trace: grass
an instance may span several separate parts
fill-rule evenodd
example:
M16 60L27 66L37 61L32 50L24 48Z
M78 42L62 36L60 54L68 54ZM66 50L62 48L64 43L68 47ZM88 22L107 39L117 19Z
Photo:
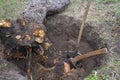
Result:
M100 3L115 3L120 1L120 0L92 0Z
M96 0L92 1L92 6L90 8L91 11L89 11L87 20L91 22L95 22L96 25L99 25L100 22L107 22L105 23L109 24L113 23L116 24L116 23L120 25L120 5L119 7L120 3L120 0L119 1L115 1L109 0L108 3L110 1L113 3L104 4L106 3L104 2L107 2L106 0ZM80 3L80 1L77 0L77 4L74 0L74 4L71 4L70 8L69 6L67 10L68 11L64 11L66 12L65 15L67 14L67 15L69 14L71 16L76 16L77 18L80 17L81 19L81 15L85 14L82 12L85 11L86 3L87 5L87 0L86 1L85 3L85 1ZM84 5L84 8L83 6L80 6L80 5ZM80 9L77 8L82 8ZM107 36L106 38L108 38Z
M100 70L92 71L92 74L89 75L88 77L85 78L84 80L108 80L111 79L111 73L114 73L114 75L116 74L118 76L118 74L120 74L120 68L119 68L120 67L120 59L115 56L113 56L114 59L113 62L110 63L103 66L99 69ZM113 77L118 78L116 76ZM118 80L118 79L115 79L115 80ZM113 74L112 75L113 75Z
M28 0L0 0L0 20L8 18L6 19L15 19L20 16L20 14L24 8L24 7Z
M120 25L120 0L93 0L92 2L92 6L90 8L92 12L90 13L89 11L88 19L93 22L93 21L97 22L94 24L100 25L99 24L100 21L100 24L103 22L107 23L105 21L109 22L111 25L111 21L113 23L112 25L117 23L118 24ZM109 59L112 59L111 62L107 62L110 64L106 66L104 66L100 69L96 71L98 72L96 76L94 72L84 79L85 80L108 80L112 78L114 79L112 80L120 80L118 79L117 78L120 73L120 60L115 58L119 58L119 56L115 56L114 58L113 56ZM72 16L77 16L77 18L81 16L82 12L81 14L82 10L84 11L86 9L82 9L83 8L79 5L83 5L86 6L85 2L86 4L88 0L80 0L82 1L78 0L72 0L73 3L70 5L71 6L66 9L68 10L64 12L66 12L65 14ZM109 39L107 39L106 40L110 39L108 40L111 40L111 43L109 44L115 43L115 42L113 38L110 38L110 36L106 37L106 36L104 37ZM109 74L115 74L118 75L114 77ZM110 54L114 55L116 54L112 53ZM103 27L108 27L109 26L105 26ZM77 9L80 8L81 8L81 9ZM116 19L117 17L117 21ZM107 29L109 28L105 28ZM97 23L98 21L98 24Z
M99 76L101 75L97 74L97 71L93 71L91 75L84 79L85 80L108 80L109 76L110 75L105 75Z

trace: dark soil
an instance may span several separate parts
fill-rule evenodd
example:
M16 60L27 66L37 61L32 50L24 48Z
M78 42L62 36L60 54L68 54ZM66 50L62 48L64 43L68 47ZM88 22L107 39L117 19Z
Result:
M87 59L82 60L77 62L76 65L77 69L72 69L69 73L65 74L63 72L63 62L65 61L67 62L69 58L68 59L66 51L71 50L72 50L75 48L78 34L79 30L80 22L82 21L78 20L75 20L71 17L64 16L60 17L57 17L60 19L57 19L54 15L53 17L47 18L47 20L45 23L46 26L48 31L47 32L47 36L52 43L53 44L51 48L49 50L45 51L45 55L49 58L46 60L41 61L41 57L42 58L41 56L39 60L38 57L35 53L33 53L32 62L32 71L33 79L36 80L82 80L91 73L93 69L100 68L98 67L102 64L101 62L101 58L102 60L103 56L97 56L91 57ZM97 48L97 43L100 43L99 35L97 34L93 35L94 38L97 38L93 41L91 37L91 36L88 35L92 30L91 26L87 24L86 23L84 32L82 38L82 39L79 45L79 50L81 54L84 54L88 52L92 51L99 48ZM25 76L27 68L26 70L26 68L27 60L22 59L16 60L17 59L13 60L14 59L10 60L9 61L15 64L21 69L20 73ZM76 53L75 55L72 56L76 56ZM48 70L45 69L47 68ZM56 68L53 68L54 67Z

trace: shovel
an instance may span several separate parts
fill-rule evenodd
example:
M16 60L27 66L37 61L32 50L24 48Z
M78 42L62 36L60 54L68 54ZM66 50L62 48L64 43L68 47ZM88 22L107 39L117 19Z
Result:
M76 55L81 54L77 51L79 50L79 45L81 38L84 28L85 22L87 18L88 13L91 2L91 0L89 0L87 4L86 10L84 14L82 22L79 33L77 43L75 48L72 52L71 50L67 51L67 54L68 58L71 58L71 55L75 55L78 54Z

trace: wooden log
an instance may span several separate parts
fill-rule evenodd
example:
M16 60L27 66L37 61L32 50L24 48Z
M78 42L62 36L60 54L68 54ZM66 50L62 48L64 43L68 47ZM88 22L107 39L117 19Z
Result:
M100 55L104 54L108 52L107 49L108 48L104 48L94 51L86 53L82 55L77 56L71 59L71 60L73 63L83 59L88 58L93 56Z

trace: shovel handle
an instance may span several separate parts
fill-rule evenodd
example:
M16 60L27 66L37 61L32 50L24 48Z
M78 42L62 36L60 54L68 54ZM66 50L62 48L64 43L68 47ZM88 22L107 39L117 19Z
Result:
M107 49L108 48L104 48L94 51L86 53L82 55L79 55L71 59L72 62L75 63L80 60L90 57L98 55L100 55L104 54L108 52Z
M87 16L91 2L91 0L89 0L87 4L87 7L83 17L82 23L80 29L78 37L77 44L81 43L80 42L83 31L85 22L87 18Z

